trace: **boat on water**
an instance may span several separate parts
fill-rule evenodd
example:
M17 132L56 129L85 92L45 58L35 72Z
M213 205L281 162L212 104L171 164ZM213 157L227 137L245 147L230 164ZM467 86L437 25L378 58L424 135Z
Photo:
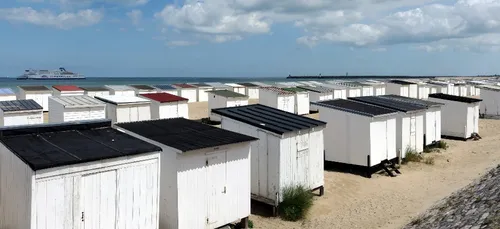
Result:
M17 79L22 80L26 80L30 79L37 80L59 80L80 79L86 79L86 77L82 74L71 72L62 67L61 67L57 70L39 70L31 69L25 70L24 74L18 77Z

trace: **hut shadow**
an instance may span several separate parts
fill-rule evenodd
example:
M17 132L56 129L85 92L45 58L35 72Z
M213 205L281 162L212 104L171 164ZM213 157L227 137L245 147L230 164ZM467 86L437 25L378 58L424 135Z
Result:
M274 217L273 214L273 208L271 205L261 202L251 199L251 214L257 215L263 217L270 218Z
M332 172L336 172L349 174L356 175L366 178L370 178L366 174L368 173L372 174L373 173L372 169L367 170L367 168L366 167L347 164L334 162L325 161L324 164L324 170Z

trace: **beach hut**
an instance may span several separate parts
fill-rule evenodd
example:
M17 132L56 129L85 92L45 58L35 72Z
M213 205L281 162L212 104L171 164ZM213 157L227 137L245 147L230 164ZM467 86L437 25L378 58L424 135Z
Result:
M229 90L233 91L232 88L227 85L217 82L208 82L210 83L205 83L213 87L213 90Z
M325 85L321 87L328 88L329 88L333 90L333 99L341 98L343 99L347 99L347 93L348 87L340 85L334 84L323 84ZM328 100L330 99L326 99L324 100ZM319 101L321 101L320 99Z
M423 152L424 141L424 125L423 118L427 108L421 105L392 100L377 96L368 96L362 97L349 98L357 101L383 107L390 109L399 111L396 121L396 151L399 159L405 158L406 152L413 151L418 153Z
M242 106L248 105L248 96L233 91L225 90L214 90L212 91L206 91L209 95L208 102L208 107L210 112L213 109L229 107ZM220 121L219 117L218 116L210 115L210 120L215 121Z
M16 100L17 98L16 93L10 88L0 88L0 101L5 101Z
M154 85L155 88L157 88L157 92L162 93L168 93L174 95L178 95L178 89L170 85L162 84L164 85Z
M480 94L480 89L476 88L477 87L473 84L468 84L470 83L466 84L468 94L466 95L469 96L479 96Z
M349 97L369 96L371 96L374 94L373 90L374 92L373 86L369 84L358 82L352 81L354 82L347 82L337 83L340 85L346 86L352 88L361 88L361 93L362 94L358 95L359 93L354 94L350 92L351 93L347 93L350 94Z
M4 101L0 101L0 126L9 126L28 125L39 124L43 123L43 107L31 99L26 100L18 100Z
M441 108L444 104L426 100L417 99L395 95L386 95L381 97L385 98L403 102L420 105L425 107L428 109L425 111L424 120L424 145L426 146L434 144L441 140Z
M43 107L43 111L48 111L48 98L53 95L51 94L54 92L50 89L44 86L19 86L18 89L18 99L32 99L36 102Z
M249 97L249 99L259 99L259 86L255 84L251 83L239 83L239 85L241 85L245 87L245 95L248 95Z
M241 94L245 94L246 90L244 86L234 83L227 83L224 85L226 85L232 88L233 91Z
M352 100L337 99L310 103L312 106L319 110L319 120L327 123L324 134L325 161L349 165L359 166L365 171L368 178L378 168L397 161L396 144L396 122L398 111Z
M381 95L385 95L386 93L386 86L383 82L372 80L367 80L363 83L371 85L373 88L373 95L377 96Z
M135 91L135 95L150 93L156 93L157 91L157 89L151 86L145 85L130 85L131 88Z
M76 86L72 85L54 85L53 88L53 95L56 96L69 96L80 95L84 95L84 90Z
M159 228L180 229L196 229L200 228L211 229L220 227L236 221L242 221L244 228L248 228L247 224L250 213L251 196L250 191L250 143L257 138L248 136L181 118L173 118L130 123L116 124L119 130L156 145L162 147L161 160L162 165L159 169L161 176L159 180L160 186L160 194L158 199L160 212L159 223Z
M146 94L143 94L139 97L145 98L151 101L150 107L151 109L151 119L161 119L182 117L187 119L189 118L188 105L188 99L171 94L167 93L150 93Z
M433 88L436 88L436 92L435 93L433 89L430 90L430 94L440 93L447 94L453 94L454 92L454 85L451 83L440 81L430 81L426 83L433 86Z
M442 121L441 128L442 136L452 137L453 138L466 139L470 138L474 134L479 134L479 128L478 124L479 120L479 107L482 100L474 98L457 96L438 93L429 95L429 100L434 102L443 103L442 110Z
M467 85L464 83L455 83L454 86L456 93L455 91L455 95L464 97L469 96L468 92L467 88L468 89Z
M483 86L478 86L481 90L482 97L482 101L480 104L480 109L479 111L480 115L492 117L490 116L500 116L500 88L499 86L487 85L481 85Z
M418 85L415 83L410 81L400 80L392 80L386 83L386 94L391 94L403 96L407 97L416 98L418 97Z
M297 88L305 90L309 92L309 100L312 101L320 101L333 99L334 97L335 90L333 88L327 87L318 87L302 86L298 86ZM338 90L338 93L341 94L342 92Z
M417 98L420 99L427 99L429 94L430 94L430 88L427 84L423 83L418 83L418 94Z
M183 98L187 98L189 103L196 102L197 100L197 88L194 86L187 84L175 84L171 85L178 89L178 94L176 95L183 97Z
M288 91L282 89L277 87L261 87L259 90L259 103L267 106L275 108L292 113L296 112L295 111L295 93Z
M106 85L105 87L109 89L110 93L110 95L129 96L135 96L135 90L132 88L128 86L122 85Z
M324 189L324 157L323 130L326 125L324 122L280 110L259 104L228 108L215 109L211 112L221 116L221 128L251 136L260 139L251 144L251 188L252 198L272 206L274 210L283 201L283 189L299 185L311 190L319 189L322 196Z
M111 122L105 122L76 124L72 123L15 127L0 130L0 213L0 228L34 228L38 229L73 228L137 228L158 229L159 164L159 147L150 144L111 128Z
M295 109L294 113L300 115L309 114L310 112L310 103L309 92L306 90L301 88L293 87L291 88L283 88L284 90L289 91L295 93L294 102L295 100L295 106L294 104Z
M260 87L271 87L272 85L266 83L260 82L250 82Z
M108 96L100 96L94 97L106 103L106 117L112 120L113 123L128 122L150 120L151 118L151 114L150 101L146 99L135 96L129 96L112 95Z
M106 104L99 100L89 96L85 95L79 96L54 96L49 98L49 122L51 123L74 122L84 120L91 120L106 119Z
M99 96L105 96L110 95L110 90L107 88L103 86L91 86L87 87L79 87L84 90L84 94L92 97Z
M209 91L213 89L213 87L207 84L203 83L193 83L195 84L190 84L196 87L197 97L197 101L200 102L207 102L208 100L208 96L207 91Z

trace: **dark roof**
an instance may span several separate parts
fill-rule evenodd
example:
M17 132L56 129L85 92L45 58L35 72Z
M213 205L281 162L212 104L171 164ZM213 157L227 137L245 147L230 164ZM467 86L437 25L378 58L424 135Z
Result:
M154 85L154 87L155 87L162 90L176 90L176 88L170 85Z
M404 102L415 104L427 107L439 107L445 104L434 102L431 101L407 97L396 95L390 94L392 95L386 95L380 96L380 97L394 100Z
M38 104L38 103L31 99L27 99L29 100L20 100L4 101L0 101L0 110L1 110L5 112L23 111L34 110L41 110L44 108Z
M139 90L153 90L156 88L146 85L131 85L129 86Z
M391 83L403 85L410 85L415 84L417 83L401 80L390 80L392 81L388 81Z
M282 134L299 130L309 129L314 127L327 125L326 123L321 121L306 117L287 112L274 108L258 104L251 105L225 108L213 109L212 112L247 124L261 128L278 134Z
M403 102L389 99L377 96L365 96L363 97L350 97L349 99L370 104L387 108L392 109L403 112L411 112L415 111L424 110L428 108L426 106Z
M260 86L252 83L244 82L246 83L238 83L238 84L243 86L246 87L258 87Z
M311 102L311 104L331 108L361 115L366 116L372 117L390 114L397 113L396 110L386 108L365 103L360 102L352 100L338 99L333 100L329 100L318 102Z
M79 87L82 89L86 91L109 91L109 89L105 87L101 86L92 86L88 87Z
M25 91L46 91L51 92L53 91L45 86L20 86L18 87Z
M194 83L190 84L196 87L211 87L209 88L213 87L209 85L204 83Z
M172 85L178 88L195 88L195 86L187 84L183 83L185 84L174 84Z
M167 93L150 93L146 94L141 94L141 96L161 103L174 102L183 101L187 101L188 99L175 95Z
M307 92L308 90L302 88L294 87L291 87L287 88L281 88L284 90L294 92Z
M303 86L299 86L297 87L308 91L310 91L320 93L327 93L332 92L336 89L332 88L320 86L319 87Z
M247 98L249 97L243 94L237 93L233 91L225 90L213 90L211 91L206 91L207 93L211 93L220 96L230 98Z
M431 98L435 98L440 99L453 101L467 103L473 103L480 102L483 100L481 99L466 97L452 95L440 93L436 93L434 94L429 94L430 99Z
M207 125L194 121L182 118L175 118L171 119L166 119L154 120L116 124L117 126L165 145L179 150L185 152L200 149L208 148L237 143L257 140L256 138Z
M37 125L26 127L13 127L0 129L0 141L15 154L34 170L37 170L61 166L81 163L150 152L161 151L161 148L111 128L111 122L107 120L105 121L43 125Z

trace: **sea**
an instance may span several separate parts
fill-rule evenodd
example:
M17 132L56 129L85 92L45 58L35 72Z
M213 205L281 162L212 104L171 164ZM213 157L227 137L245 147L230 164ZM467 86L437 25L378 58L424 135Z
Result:
M292 80L285 77L271 77L265 78L261 77L255 78L240 78L242 77L234 78L208 78L172 77L99 77L87 77L86 79L80 80L19 80L15 78L0 78L0 88L9 88L16 89L17 86L40 85L46 86L59 85L93 86L114 85L132 85L136 84L147 85L155 85L179 83L199 83L216 82L225 83L248 82L260 82L269 83L274 82L297 81L296 79Z

